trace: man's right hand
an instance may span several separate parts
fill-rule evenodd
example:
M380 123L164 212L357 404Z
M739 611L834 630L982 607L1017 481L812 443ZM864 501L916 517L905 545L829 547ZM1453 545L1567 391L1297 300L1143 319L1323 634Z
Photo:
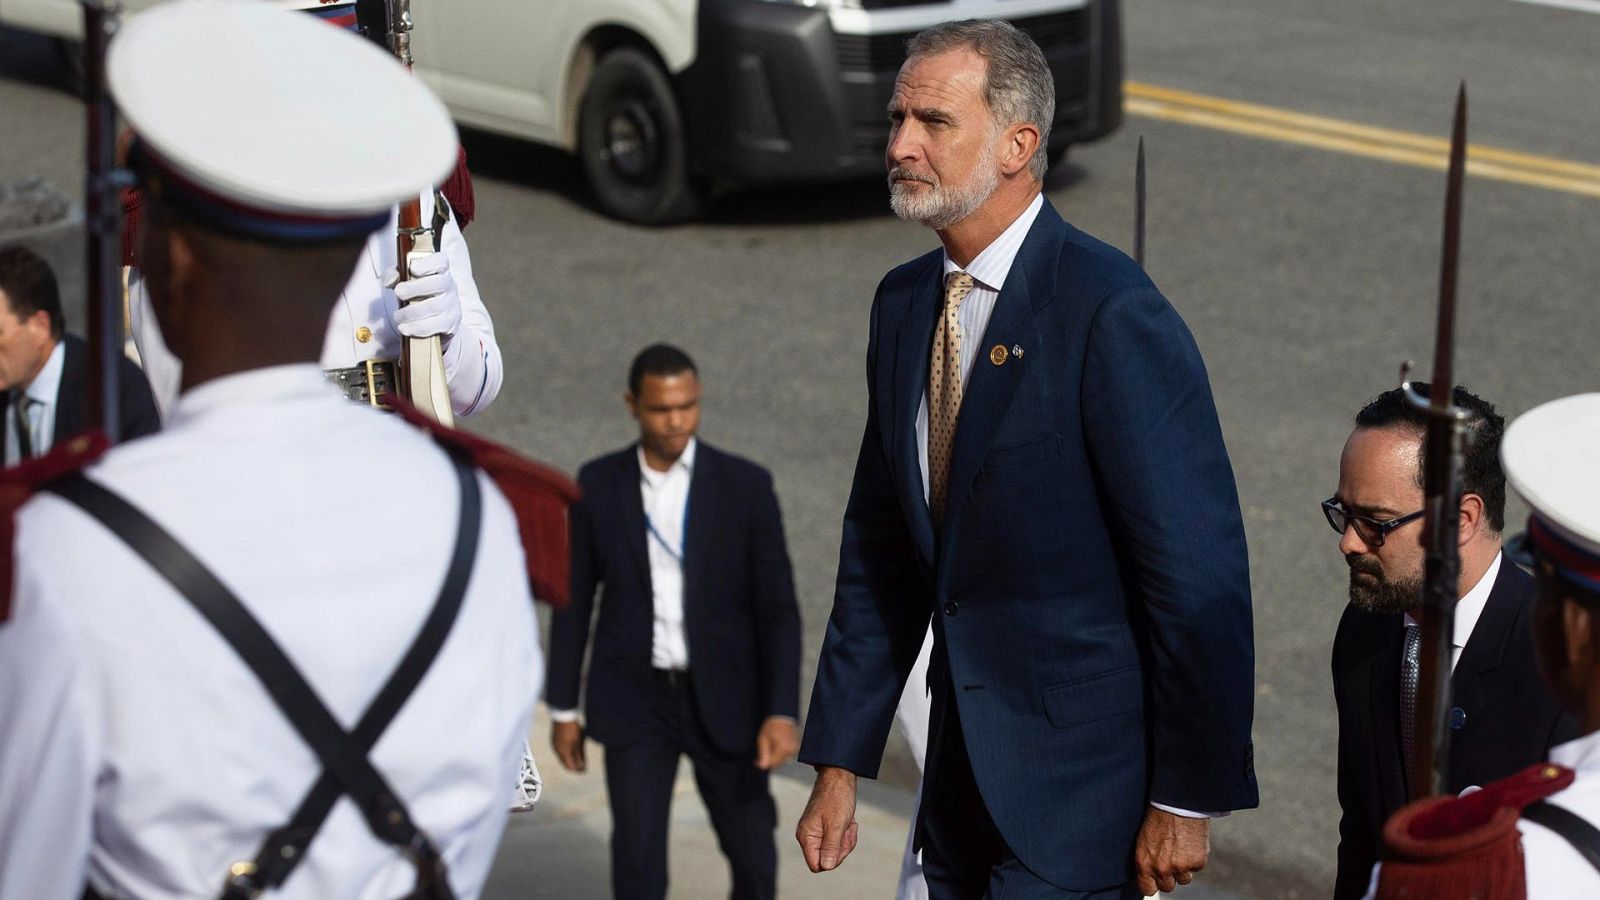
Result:
M552 723L551 740L553 748L563 768L571 772L580 773L586 770L584 746L585 737L581 724L576 721Z
M855 818L857 775L843 768L824 766L818 768L818 774L807 805L797 826L796 835L810 870L815 873L833 870L838 867L857 845L858 825Z

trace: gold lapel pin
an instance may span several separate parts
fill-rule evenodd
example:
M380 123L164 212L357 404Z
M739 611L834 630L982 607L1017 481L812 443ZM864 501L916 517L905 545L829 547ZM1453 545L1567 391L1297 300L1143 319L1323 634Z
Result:
M993 365L999 366L1005 363L1008 357L1008 353L1007 349L1004 345L998 344L990 350L989 359Z

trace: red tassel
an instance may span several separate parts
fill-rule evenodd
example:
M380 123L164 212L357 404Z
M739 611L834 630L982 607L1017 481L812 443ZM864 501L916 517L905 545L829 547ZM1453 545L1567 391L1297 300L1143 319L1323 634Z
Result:
M489 475L510 503L517 521L525 555L529 580L536 597L559 609L568 605L570 592L570 544L568 508L581 497L577 484L552 468L523 457L508 448L472 434L443 426L421 414L413 405L391 394L384 398L406 421L429 432L439 441L466 451L475 465Z
M0 471L0 547L5 548L0 554L0 615L0 624L9 618L15 585L15 559L16 513L32 497L40 486L86 467L103 455L110 444L103 433L97 430L80 434L55 446L46 454Z
M457 164L440 189L449 203L454 214L458 227L464 231L467 226L475 217L475 198L470 173L467 166L466 152L464 147L459 147Z

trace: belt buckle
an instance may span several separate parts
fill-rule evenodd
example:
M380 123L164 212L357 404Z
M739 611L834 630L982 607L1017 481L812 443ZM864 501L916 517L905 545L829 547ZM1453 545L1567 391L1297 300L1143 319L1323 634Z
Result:
M391 361L379 359L368 359L361 362L361 368L366 379L367 393L367 401L374 408L387 411L393 408L382 401L382 390L380 390L380 377L384 383L383 387L394 388L398 386L389 383L393 378L394 368L391 363L387 377L383 370L383 366Z

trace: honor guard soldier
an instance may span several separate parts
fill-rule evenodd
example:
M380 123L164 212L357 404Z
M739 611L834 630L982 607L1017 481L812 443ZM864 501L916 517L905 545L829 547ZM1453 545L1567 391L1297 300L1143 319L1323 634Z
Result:
M421 223L435 230L437 251L411 256L408 280L397 279L397 213L392 209L387 224L372 231L341 292L332 303L319 360L328 377L354 401L379 406L384 389L397 390L401 344L408 338L439 336L451 410L455 416L469 416L488 407L501 389L503 364L492 321L473 276L472 263L462 231L473 210L470 178L461 155L438 191L423 185L414 186L405 199L421 198ZM151 314L142 276L131 280L129 295L131 331L143 365L163 412L172 405L181 379L181 366L164 340L160 325ZM357 33L357 4L309 0L273 0L278 8L300 10L333 26ZM378 139L397 145L409 139L409 125L402 121L388 121ZM142 220L143 203L136 192L124 201L132 232ZM367 22L359 30L381 41L383 24Z
M1485 900L1590 900L1600 896L1600 466L1600 394L1584 394L1546 403L1511 423L1502 441L1502 459L1508 481L1532 508L1527 530L1507 546L1512 559L1532 569L1539 586L1533 614L1533 638L1542 675L1562 707L1578 717L1581 736L1551 749L1550 761L1460 798L1430 798L1405 806L1385 827L1386 853L1375 894L1381 900L1471 897Z
M322 898L477 897L506 823L506 785L515 775L543 672L531 596L565 597L565 508L576 496L570 481L474 437L348 404L318 367L327 315L371 233L391 220L394 203L448 173L457 155L456 133L442 104L380 48L307 18L260 4L179 0L133 17L111 43L107 78L136 140L130 155L147 200L139 253L153 313L182 367L182 389L163 433L104 452L104 440L85 434L0 478L0 899L271 897Z

